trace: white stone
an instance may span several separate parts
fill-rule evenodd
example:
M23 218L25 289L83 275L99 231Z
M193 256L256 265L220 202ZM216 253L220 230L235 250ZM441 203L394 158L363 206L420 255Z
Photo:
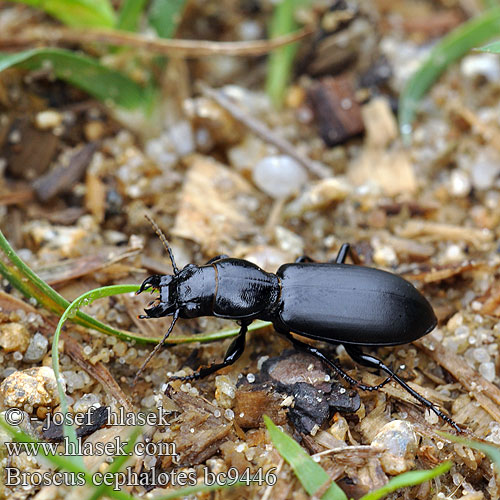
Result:
M463 58L460 67L462 74L467 77L474 78L478 76L482 76L493 82L498 82L500 79L500 62L498 56L495 54L484 53L482 54L476 54L467 56Z
M253 170L253 179L256 185L265 193L274 198L285 198L299 191L302 186L307 182L307 175L303 167L291 157L284 155L270 156L264 158L256 164Z

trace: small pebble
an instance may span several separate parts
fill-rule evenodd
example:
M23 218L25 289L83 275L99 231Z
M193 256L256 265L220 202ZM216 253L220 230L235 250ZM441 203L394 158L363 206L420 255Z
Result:
M303 255L304 251L303 249L304 247L302 238L293 232L282 226L275 226L275 238L280 248L283 252L287 252L296 256Z
M66 383L68 392L71 393L76 390L81 389L85 386L85 380L81 372L71 371L63 371L62 374Z
M498 158L494 154L485 152L479 155L472 165L472 183L475 188L479 190L491 189L496 178L500 172L500 166Z
M392 475L397 475L412 469L414 465L414 460L417 449L417 439L412 425L405 421L399 420L395 420L383 426L374 439L371 444L373 447L385 450L380 457L380 462L385 473Z
M289 197L300 190L307 180L307 175L303 167L297 161L290 157L285 155L269 156L264 158L256 164L253 170L253 179L255 183L263 192L276 199Z
M216 377L215 382L216 390L215 397L219 405L225 408L229 408L232 404L232 402L235 396L235 385L232 379L225 375L221 375Z
M456 169L451 173L450 180L450 189L452 194L457 197L464 197L468 195L471 189L471 183L468 175L464 171Z
M54 110L46 110L37 114L35 118L35 123L37 127L42 130L46 130L53 129L61 125L63 118L62 114Z
M26 411L31 410L40 406L53 408L59 404L59 399L56 381L53 369L45 366L14 372L5 379L0 386L0 401L4 407L25 409Z
M19 351L17 352L23 353L27 350L30 342L30 333L22 323L6 323L1 325L0 326L0 347L6 352Z
M463 75L470 78L474 78L480 76L484 77L492 82L498 82L500 79L500 62L496 54L485 53L471 55L464 57L460 65L460 69Z
M490 362L484 362L486 363L482 363L479 367L479 371L482 376L487 380L490 382L494 381L496 375L495 371L495 367L494 363Z
M45 336L38 332L32 337L32 338L28 347L24 355L24 362L36 363L42 360L47 352L48 348L48 340Z
M474 350L473 357L476 358L474 359L480 363L486 363L490 361L490 355L486 349L482 347L479 347Z
M73 410L78 413L84 413L92 407L98 407L102 404L100 398L97 394L89 393L84 395L73 403Z

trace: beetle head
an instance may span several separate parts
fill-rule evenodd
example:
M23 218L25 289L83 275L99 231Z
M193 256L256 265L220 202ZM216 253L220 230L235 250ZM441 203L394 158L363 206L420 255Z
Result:
M177 298L177 291L175 275L152 275L146 279L136 293L138 294L148 289L159 292L160 296L153 301L148 305L152 306L144 310L146 314L140 316L141 319L148 318L156 318L171 315L178 309Z

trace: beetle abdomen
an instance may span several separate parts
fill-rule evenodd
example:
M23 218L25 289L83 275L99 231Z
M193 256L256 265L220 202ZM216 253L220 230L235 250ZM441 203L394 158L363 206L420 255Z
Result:
M367 267L342 264L317 264L305 263L282 265L276 274L282 279L279 321L275 325L278 330L285 329L312 338L340 343L364 345L396 345L410 342L423 336L432 330L436 324L436 318L430 304L414 286L399 276L383 271Z

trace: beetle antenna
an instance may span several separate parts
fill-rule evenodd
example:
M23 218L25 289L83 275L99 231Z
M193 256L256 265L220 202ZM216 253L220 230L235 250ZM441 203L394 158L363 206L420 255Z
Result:
M132 383L132 387L135 385L139 377L151 359L156 355L159 350L163 345L165 341L169 336L172 331L177 320L179 316L179 308L173 313L173 318L168 330L165 334L163 338L155 347L151 352L143 363L136 375Z
M178 274L179 272L175 262L172 250L164 234L156 223L149 214L146 213L145 216L152 226L168 253L171 261L174 272L174 274Z

